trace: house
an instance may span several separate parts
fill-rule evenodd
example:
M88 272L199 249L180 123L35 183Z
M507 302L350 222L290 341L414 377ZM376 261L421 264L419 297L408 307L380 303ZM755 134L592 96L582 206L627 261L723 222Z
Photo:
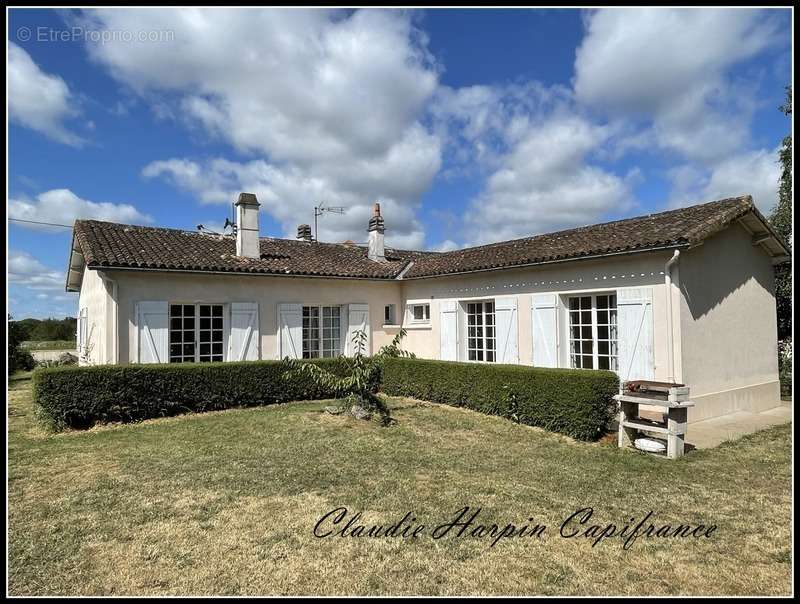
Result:
M306 225L298 229L299 240L259 237L259 204L254 194L241 193L236 203L237 233L225 236L86 220L75 221L66 290L80 292L78 341L83 364L166 363L321 357L352 354L351 334L360 328L368 332L368 353L377 351L404 327L408 333L402 345L420 357L446 360L614 370L624 379L642 378L686 383L697 403L690 421L742 410L758 411L778 405L779 395L773 265L789 259L789 251L746 195L661 213L448 252L406 251L384 247L384 221L377 204L368 224L368 246L314 242Z

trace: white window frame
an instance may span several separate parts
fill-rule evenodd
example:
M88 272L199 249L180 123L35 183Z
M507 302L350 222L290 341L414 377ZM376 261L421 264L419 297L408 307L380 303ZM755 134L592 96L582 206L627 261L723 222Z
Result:
M430 319L431 307L430 303L427 302L423 303L408 303L408 315L410 324L421 325L425 325L430 324ZM422 308L422 319L415 318L415 308L420 307Z
M305 359L316 358L334 358L343 355L345 347L343 334L343 322L346 318L345 310L343 305L333 305L303 304L301 312L301 344L300 357ZM333 340L324 338L324 315L325 309L334 309L338 309L339 317L339 325L337 338L339 346L337 351L331 348L326 349L325 343ZM316 309L318 322L317 327L317 334L316 338L317 346L316 354L313 356L306 356L306 343L312 340L306 338L305 315L307 309ZM326 356L326 352L333 353Z
M182 362L224 362L228 360L227 353L227 343L229 335L229 304L217 302L168 301L168 317L167 362L178 364ZM221 340L215 342L212 335L211 341L207 342L211 348L208 355L200 355L200 306L212 306L210 318L212 322L208 330L212 332L217 330L213 326L213 307L221 307L222 331ZM179 355L183 359L189 359L180 361L173 360L172 348L173 344L172 335L176 330L185 333L189 331L194 331L194 359L183 354ZM173 306L194 306L194 330L187 330L182 327L178 330L172 328L173 315L172 310ZM213 353L213 344L220 344L222 350L221 355ZM205 359L201 360L201 356L205 357L222 356L221 360ZM182 339L181 346L187 343ZM183 309L180 314L183 318Z
M494 299L482 299L480 300L468 300L463 302L464 313L465 345L464 350L465 356L465 360L469 362L488 363L497 363L497 339L496 306ZM470 339L478 340L477 335L471 338L469 332L470 326L469 321L471 315L480 316L481 320L482 334L480 338L482 345L480 348L476 347L470 347ZM492 318L491 323L492 335L488 336L486 332L487 326L487 318L490 314ZM480 313L469 313L470 305L481 305L481 309ZM477 358L477 352L481 353L482 359L470 359L470 352L475 350ZM491 303L492 307L491 312L487 312L486 305ZM491 347L487 345L490 340L493 344ZM486 358L491 355L491 359Z
M396 325L396 304L386 304L384 308L384 325L390 326L392 325ZM389 315L387 318L387 314Z
M567 353L568 367L576 369L599 370L599 358L603 357L609 359L609 368L603 370L619 371L619 332L616 291L600 291L570 294L565 297ZM578 325L582 331L584 327L591 327L591 340L583 338L583 332L578 340L573 337L573 330L572 317L574 313L580 314L590 311L591 324L585 324L581 321ZM577 356L573 349L573 344L578 341L583 342L592 341L592 367L576 367L575 356L586 357L590 355L583 353L583 343L581 352ZM580 309L580 301L578 311L572 310L570 306L571 299L590 298L590 309L584 310ZM614 297L614 307L609 304L606 308L598 309L597 297ZM598 321L598 310L608 310L608 322L601 325ZM609 328L608 338L599 339L599 330L601 326ZM601 341L608 342L608 354L599 353L599 345ZM617 317L617 323L610 323L612 309ZM611 337L612 324L616 329L615 338Z

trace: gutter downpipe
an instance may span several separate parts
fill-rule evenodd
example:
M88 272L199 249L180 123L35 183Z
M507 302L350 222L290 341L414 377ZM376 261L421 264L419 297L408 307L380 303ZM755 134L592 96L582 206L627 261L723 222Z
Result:
M101 278L106 286L111 285L112 315L111 328L112 344L112 353L111 364L118 364L118 348L119 344L118 339L118 285L116 281L108 277L106 273L102 271L98 271L98 274Z
M672 283L671 270L673 266L679 260L680 250L676 249L673 255L665 264L664 275L665 273L665 281L667 309L668 350L669 370L668 381L672 382L676 382L675 372L673 315L672 302Z

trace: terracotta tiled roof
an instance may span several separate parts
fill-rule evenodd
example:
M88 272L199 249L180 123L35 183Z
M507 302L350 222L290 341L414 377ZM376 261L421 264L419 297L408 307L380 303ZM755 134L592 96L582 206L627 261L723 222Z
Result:
M264 237L260 241L261 259L244 258L235 256L235 239L231 236L217 236L171 229L124 225L90 220L77 220L74 227L75 243L90 268L123 268L253 273L279 275L318 276L376 279L417 278L511 267L698 243L726 227L738 218L752 212L766 225L748 195L634 218L442 253L406 251L386 248L387 263L368 260L366 247L349 244L316 243Z
M743 196L622 220L453 251L419 260L403 277L414 278L510 267L663 247L689 245L702 241L727 226L734 220L755 209L751 196Z
M260 238L261 259L237 257L235 253L235 240L233 236L218 236L171 229L125 225L91 220L77 220L74 227L75 239L87 265L92 268L130 268L252 273L390 279L396 277L409 262L435 253L386 249L387 262L376 262L367 258L367 248L353 245L308 242L273 238Z

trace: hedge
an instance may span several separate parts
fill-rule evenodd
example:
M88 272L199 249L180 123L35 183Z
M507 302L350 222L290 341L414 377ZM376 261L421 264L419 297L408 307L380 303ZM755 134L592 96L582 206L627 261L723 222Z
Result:
M514 365L500 365L398 358L386 360L383 367L382 390L386 395L403 396L472 409L488 414L502 416L527 425L536 426L583 440L596 440L608 431L614 415L613 395L619 391L618 375L609 371L537 368Z
M184 413L274 404L288 401L332 398L333 394L314 384L308 374L295 374L291 380L283 379L286 369L280 361L256 361L252 362L78 367L58 367L36 370L33 376L33 395L42 418L54 428L87 428L97 423L129 422ZM404 358L388 358L383 361L381 389L385 394L410 397L467 408L568 435L581 440L595 440L606 432L613 417L612 397L618 390L618 378L613 372L534 368L524 366L465 363ZM337 359L311 360L339 374L344 370L343 363Z
M289 381L283 378L285 370L280 361L78 367L59 367L36 370L33 376L33 396L43 420L55 429L92 427L96 423L129 422L184 413L273 404L290 401L331 398L330 393L325 392L304 375L296 375ZM342 365L336 358L312 361L339 373Z

